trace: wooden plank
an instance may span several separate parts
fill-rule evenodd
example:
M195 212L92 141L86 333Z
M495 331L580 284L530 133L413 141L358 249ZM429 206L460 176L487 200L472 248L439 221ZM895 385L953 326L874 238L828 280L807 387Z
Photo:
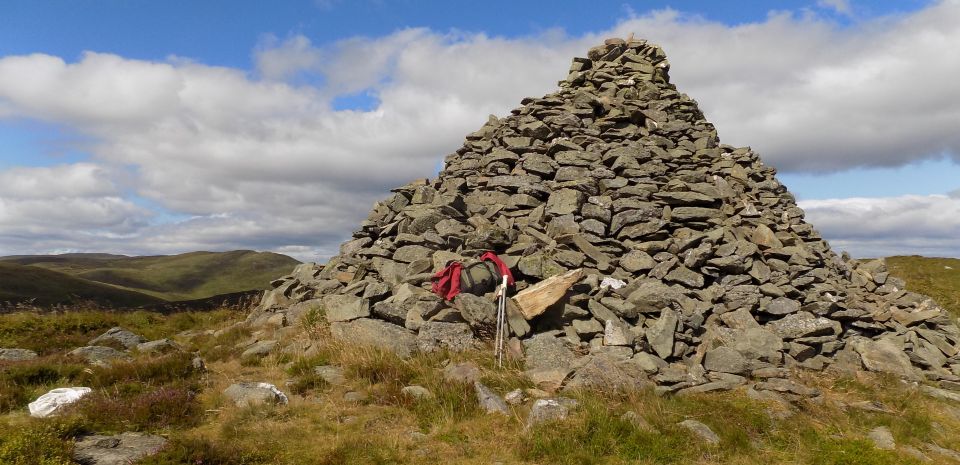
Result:
M544 312L547 308L560 300L566 293L569 288L584 277L584 269L576 269L563 274L546 279L521 291L512 299L523 316L528 321Z

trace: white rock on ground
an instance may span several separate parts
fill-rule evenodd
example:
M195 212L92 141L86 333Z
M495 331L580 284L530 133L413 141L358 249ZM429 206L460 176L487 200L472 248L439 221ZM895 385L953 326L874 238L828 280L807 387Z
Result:
M84 396L92 392L92 389L87 387L70 387L68 388L60 388L54 389L42 395L34 401L28 404L28 409L32 417L43 418L56 414L62 408L77 401Z

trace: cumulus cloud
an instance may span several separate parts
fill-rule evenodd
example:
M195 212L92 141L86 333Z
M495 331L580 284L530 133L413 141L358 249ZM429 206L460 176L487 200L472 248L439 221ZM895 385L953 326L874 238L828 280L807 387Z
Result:
M806 211L806 217L829 240L834 248L846 250L857 256L883 256L901 254L915 254L935 256L955 256L960 249L960 197L944 195L919 196L908 195L888 198L853 198L805 201L799 204Z
M314 44L307 37L267 38L253 51L255 71L217 67L182 59L153 62L88 51L75 63L44 54L0 57L0 117L30 118L63 125L93 141L83 147L92 157L85 163L49 169L0 171L0 195L7 223L43 224L44 219L28 213L24 203L71 197L94 219L81 238L35 235L32 243L1 239L0 248L34 251L72 249L167 253L198 249L254 248L290 251L307 260L330 255L388 188L434 174L439 161L485 121L488 114L504 115L524 97L548 94L565 74L571 57L580 55L607 36L634 33L665 46L673 66L671 73L678 88L697 98L725 142L756 147L767 162L785 171L829 171L861 166L891 166L934 156L959 156L960 89L951 82L960 72L960 55L942 52L960 41L960 1L946 0L908 16L875 19L845 27L812 14L775 13L762 22L729 26L668 10L627 18L608 30L574 37L557 30L511 39L471 33L405 29L380 37L355 37L331 44ZM377 102L372 110L333 110L335 98L361 92L373 95ZM45 200L30 196L31 187L67 176L74 176L61 193L52 191ZM168 214L178 222L158 220ZM832 2L839 12L845 2Z

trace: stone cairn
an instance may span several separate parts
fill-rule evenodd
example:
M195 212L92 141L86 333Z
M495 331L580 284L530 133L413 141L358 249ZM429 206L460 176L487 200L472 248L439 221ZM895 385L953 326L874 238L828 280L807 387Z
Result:
M430 277L450 260L474 259L487 249L496 252L511 268L518 282L511 294L570 270L583 269L585 277L570 288L563 299L529 321L509 307L510 353L523 358L531 380L550 388L617 388L654 384L659 392L705 392L745 385L796 397L815 393L785 378L791 368L884 371L906 378L960 387L960 331L930 298L904 290L904 281L889 275L882 260L860 262L836 255L804 217L794 198L752 150L720 144L716 130L690 98L669 82L667 58L661 48L641 40L611 39L575 60L558 90L540 99L527 98L505 118L492 117L480 130L468 135L461 149L447 157L439 176L394 189L391 197L376 204L367 219L326 265L302 264L290 276L277 280L247 321L255 327L291 326L310 309L323 309L334 337L382 347L406 356L418 351L468 349L491 337L497 307L492 296L460 295L449 303L430 292Z

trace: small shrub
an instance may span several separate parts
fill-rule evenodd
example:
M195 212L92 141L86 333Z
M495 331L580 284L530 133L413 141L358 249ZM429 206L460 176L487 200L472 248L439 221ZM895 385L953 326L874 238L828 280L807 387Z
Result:
M139 383L149 386L155 386L170 383L179 383L196 378L201 374L194 368L191 354L185 353L174 353L159 357L128 361L117 361L106 367L95 367L85 371L78 379L91 387L109 387L119 383Z
M24 428L6 429L0 431L0 463L7 465L72 465L72 445L61 436L63 432L57 427L58 423L47 423L33 422L30 426Z
M316 465L392 465L408 462L397 449L387 444L380 442L373 438L367 437L351 437L338 442L332 450L316 458Z
M99 431L142 431L177 426L192 426L198 424L202 414L202 408L193 391L180 387L165 386L149 391L133 395L125 395L120 392L97 392L89 394L68 408L68 412L82 418L89 428Z

